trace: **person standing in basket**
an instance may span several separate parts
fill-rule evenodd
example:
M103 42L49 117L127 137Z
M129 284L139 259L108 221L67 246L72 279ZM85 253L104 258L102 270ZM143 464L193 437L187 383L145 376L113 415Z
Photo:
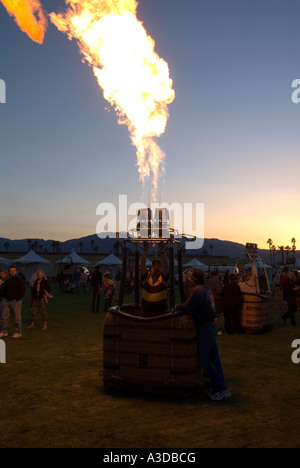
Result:
M37 314L40 309L42 314L43 326L43 330L47 330L48 318L46 308L46 304L47 296L51 289L49 284L42 270L37 270L37 278L34 282L32 289L32 293L33 299L32 308L31 325L27 328L34 328Z
M159 248L160 260L157 259L153 260L150 273L147 269L146 264L149 243L145 241L141 261L141 276L143 289L142 292L142 314L145 316L157 316L165 313L167 308L167 291L169 275L169 263L164 250L164 245L162 242Z
M193 316L197 329L198 355L199 364L206 376L211 381L212 387L207 393L208 397L214 401L219 401L230 397L231 393L228 389L224 378L223 371L218 349L217 338L218 329L215 320L217 316L215 309L214 298L212 292L207 285L204 285L205 277L203 270L195 269L193 272L192 280L194 284L194 288L190 290L189 295L185 303L176 305L176 310L185 312Z
M2 315L1 319L2 325L2 330L0 334L0 338L6 337L8 336L9 322L10 314L13 313L15 321L15 332L12 338L18 338L22 336L21 329L21 324L22 320L21 316L22 306L22 300L25 294L25 285L24 280L17 275L17 271L16 267L11 266L9 270L9 277L5 284L5 300L2 306Z

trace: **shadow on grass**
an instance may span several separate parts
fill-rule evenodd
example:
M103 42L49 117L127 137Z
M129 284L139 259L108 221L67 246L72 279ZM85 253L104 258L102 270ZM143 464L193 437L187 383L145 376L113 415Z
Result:
M108 396L113 400L117 400L125 402L134 402L132 401L141 402L145 401L148 403L163 403L164 405L169 404L202 406L213 405L220 405L230 407L246 403L248 399L238 394L234 394L229 398L218 401L211 400L204 392L210 387L202 387L178 392L166 389L159 391L152 391L145 389L141 390L125 389L106 389L104 384L100 384L95 386L98 393L104 396Z

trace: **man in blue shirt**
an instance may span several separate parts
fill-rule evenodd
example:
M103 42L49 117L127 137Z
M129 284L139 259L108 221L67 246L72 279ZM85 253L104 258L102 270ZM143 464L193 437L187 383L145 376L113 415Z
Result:
M219 401L225 398L229 398L231 394L226 385L224 377L218 349L217 338L218 329L215 323L216 314L213 294L206 284L204 285L205 276L203 270L193 270L192 280L195 287L190 289L188 297L184 304L180 304L176 305L176 309L192 315L195 321L197 327L198 355L199 363L205 374L210 380L212 385L212 389L206 393L212 401Z

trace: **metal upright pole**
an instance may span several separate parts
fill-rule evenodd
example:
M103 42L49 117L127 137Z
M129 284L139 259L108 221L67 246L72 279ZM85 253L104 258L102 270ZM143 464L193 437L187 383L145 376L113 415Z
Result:
M128 249L125 241L124 240L123 253L122 271L121 278L120 287L118 299L118 304L120 307L122 306L124 301L125 287L127 271L127 255Z
M175 307L175 287L174 266L174 249L172 241L170 244L169 251L169 280L170 308L173 311Z
M181 303L184 303L185 301L185 295L183 283L183 279L182 262L182 251L183 247L179 244L177 251L178 269L178 284L180 293Z
M140 304L140 264L139 266L140 261L140 257L139 246L137 242L136 246L135 255L135 276L134 280L135 290L135 304L136 308L139 308Z

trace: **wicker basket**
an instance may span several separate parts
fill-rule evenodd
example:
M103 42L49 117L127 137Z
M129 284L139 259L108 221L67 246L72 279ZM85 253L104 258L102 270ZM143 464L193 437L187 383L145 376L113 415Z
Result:
M244 293L244 301L243 306L240 312L241 325L245 333L252 334L259 334L264 333L270 331L273 327L274 322L273 319L273 311L274 301L273 296L263 296L258 294Z
M179 395L203 385L203 374L198 364L197 351L197 333L194 321L191 317L181 312L171 313L156 317L144 318L139 316L139 310L130 305L123 306L121 310L117 308L111 308L105 319L103 333L103 380L106 391L118 391L168 393Z

